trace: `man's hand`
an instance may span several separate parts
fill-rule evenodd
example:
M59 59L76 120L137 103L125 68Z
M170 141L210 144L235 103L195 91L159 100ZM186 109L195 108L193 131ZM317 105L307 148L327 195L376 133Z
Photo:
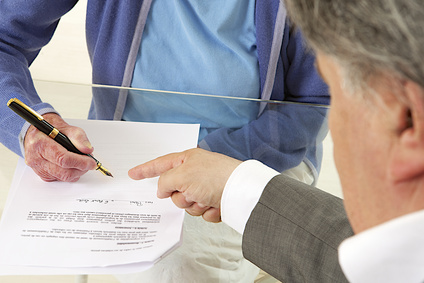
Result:
M228 178L241 161L229 157L224 155L207 151L200 149L192 149L179 153L175 153L163 156L133 168L129 172L130 177L137 180L159 176L158 190L157 194L159 198L164 198L171 197L173 201L178 207L183 208L190 214L196 216L202 215L205 220L212 222L220 222L220 204L223 191Z
M32 168L36 174L40 176L43 181L61 181L72 182L76 181L89 170L96 169L96 162L90 157L70 152L63 147L58 143L46 135L41 132L32 125L27 131L24 142L25 154L25 163ZM43 115L44 119L55 127L61 132L68 136L72 142L81 152L89 154L93 152L93 150L84 131L80 128L68 125L59 115L51 113Z

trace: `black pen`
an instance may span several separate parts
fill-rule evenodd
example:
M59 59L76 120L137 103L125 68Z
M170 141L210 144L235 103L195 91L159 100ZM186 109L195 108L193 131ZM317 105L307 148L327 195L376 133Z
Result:
M13 98L8 101L7 106L24 119L39 130L57 142L64 147L69 151L79 154L88 156L95 160L97 164L96 170L98 170L102 173L107 176L113 177L111 173L107 169L103 167L101 163L95 158L92 155L83 153L76 148L72 143L70 139L49 123L40 115L35 111L16 98Z

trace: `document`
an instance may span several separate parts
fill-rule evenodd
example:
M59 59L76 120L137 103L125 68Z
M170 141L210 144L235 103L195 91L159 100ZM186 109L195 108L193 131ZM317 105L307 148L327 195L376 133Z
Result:
M128 178L128 169L162 155L196 147L200 125L143 123L116 121L68 120L69 124L79 126L85 130L94 148L94 155L113 174L114 178L105 176L96 171L89 171L76 183L56 182L44 182L21 160L19 161L0 224L0 274L89 274L139 272L151 266L180 244L184 215L184 211L176 207L170 199L158 199L156 195L158 178L136 181Z

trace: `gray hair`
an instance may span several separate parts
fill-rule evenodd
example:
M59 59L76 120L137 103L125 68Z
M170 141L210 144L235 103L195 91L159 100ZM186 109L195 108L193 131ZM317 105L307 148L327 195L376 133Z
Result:
M355 90L363 90L369 78L376 75L388 73L399 78L412 80L424 88L424 2L419 0L286 0L287 9L290 17L294 24L299 27L310 46L336 59L341 67L348 85Z

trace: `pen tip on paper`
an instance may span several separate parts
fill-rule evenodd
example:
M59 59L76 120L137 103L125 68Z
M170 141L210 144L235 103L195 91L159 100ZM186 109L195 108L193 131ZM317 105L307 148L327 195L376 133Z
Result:
M98 170L103 174L107 176L109 176L113 178L113 176L110 171L105 168L100 164L98 164L98 166L96 170Z

